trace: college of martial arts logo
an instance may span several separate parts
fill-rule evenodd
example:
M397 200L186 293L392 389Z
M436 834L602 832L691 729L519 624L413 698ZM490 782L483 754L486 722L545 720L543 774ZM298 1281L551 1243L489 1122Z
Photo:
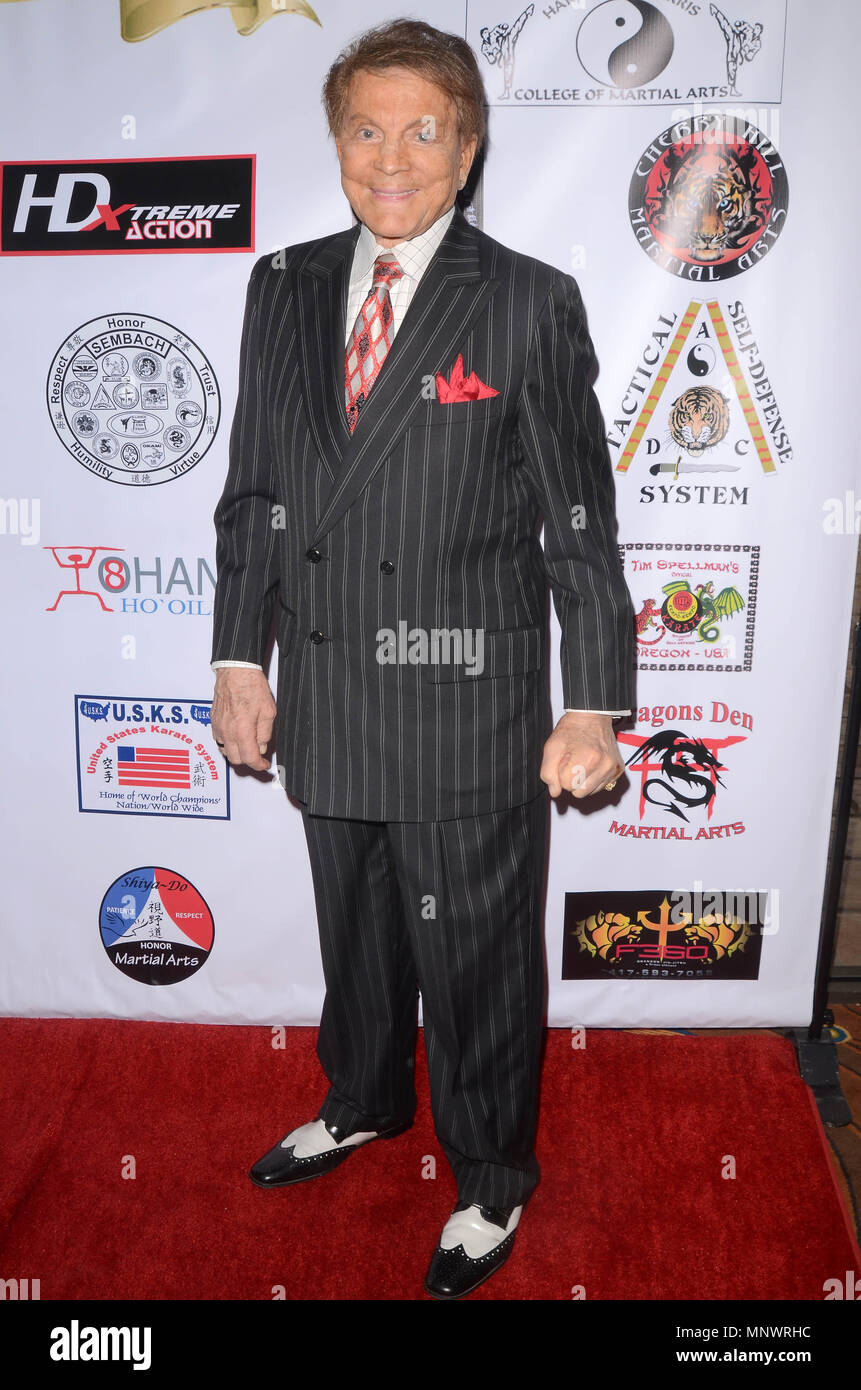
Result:
M640 504L746 506L751 479L775 474L779 465L793 459L792 444L773 381L769 375L758 336L741 299L724 306L715 301L691 300L681 313L668 307L658 314L610 422L607 437L616 473L627 474L637 462L651 479L640 486Z
M210 728L211 701L135 699L103 695L75 696L75 722L79 811L169 817L230 819L229 765L216 747Z
M744 14L728 3L725 8L705 0L674 0L670 11L649 0L554 0L506 6L506 0L470 0L466 37L485 62L489 103L541 105L663 105L743 98L747 102L781 102L786 0L744 0Z
M643 250L659 266L677 277L698 282L722 281L757 265L773 248L784 226L788 205L788 184L784 165L776 148L759 128L728 112L705 112L677 122L651 140L636 164L629 191L629 213L632 230Z
M562 979L590 979L605 978L683 980L701 979L720 980L758 979L763 937L777 928L771 919L770 894L759 892L703 892L700 887L693 893L665 890L566 892Z
M99 927L103 945L112 963L127 976L146 985L169 985L185 980L204 965L211 951L214 937L214 920L210 909L196 888L187 878L169 869L149 866L134 869L117 878L105 893L99 912Z
M220 415L220 396L213 368L196 343L166 321L135 312L103 315L80 326L63 343L51 365L47 385L47 400L52 423L62 443L77 461L98 476L116 483L143 486L168 482L186 473L200 461L215 437Z
M743 819L732 818L738 795L734 785L734 773L739 756L753 732L753 716L747 711L715 699L695 705L683 700L669 705L642 706L637 712L637 729L616 733L621 752L630 749L624 764L628 778L621 795L618 816L611 816L608 832L625 839L693 841L702 846L746 833ZM624 819L626 809L629 816L637 815L636 821Z
M618 545L625 576L634 603L638 669L684 672L740 672L752 670L760 549L759 545L661 542L629 542Z
M221 252L255 249L253 224L255 157L251 155L63 162L16 161L0 164L0 255L38 255Z

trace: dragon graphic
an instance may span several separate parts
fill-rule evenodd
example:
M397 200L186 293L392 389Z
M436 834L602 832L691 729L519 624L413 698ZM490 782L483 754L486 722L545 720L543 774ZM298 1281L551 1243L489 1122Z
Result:
M645 740L626 762L629 767L655 760L659 763L661 776L646 778L641 793L645 801L687 822L688 818L685 809L708 807L715 795L716 785L724 786L718 772L726 769L700 739L687 738L682 731L675 729L664 729ZM668 793L665 799L660 792Z

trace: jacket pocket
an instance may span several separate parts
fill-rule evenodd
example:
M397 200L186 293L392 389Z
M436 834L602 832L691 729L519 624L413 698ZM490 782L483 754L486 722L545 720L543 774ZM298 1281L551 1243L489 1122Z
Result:
M467 423L474 422L481 423L501 412L504 404L502 392L495 396L485 397L480 399L445 403L435 400L422 401L416 409L409 422L411 428L431 425Z
M542 631L538 626L500 630L468 629L439 629L449 638L442 637L434 644L432 628L424 677L430 683L442 683L514 676L540 669L542 664Z

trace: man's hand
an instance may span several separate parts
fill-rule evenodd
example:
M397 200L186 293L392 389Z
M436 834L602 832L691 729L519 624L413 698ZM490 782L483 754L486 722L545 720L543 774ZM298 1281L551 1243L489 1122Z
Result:
M582 798L601 790L622 773L624 763L613 732L611 715L569 712L562 717L545 744L540 776L547 785L551 797L557 797L563 789L570 790L575 797Z
M234 766L244 765L255 770L270 770L270 759L264 756L274 725L276 706L266 677L262 671L237 667L221 667L216 672L216 682L211 715L212 730L217 743L229 763Z

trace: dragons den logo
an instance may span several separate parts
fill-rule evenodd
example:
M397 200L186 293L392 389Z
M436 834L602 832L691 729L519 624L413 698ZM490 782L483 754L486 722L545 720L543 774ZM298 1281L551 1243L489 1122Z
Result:
M656 319L613 417L607 438L617 473L627 475L647 467L651 482L640 485L640 504L747 506L751 483L754 478L776 476L777 465L793 458L791 442L757 337L741 299L723 308L717 301L690 300L682 314L667 308Z
M632 785L625 799L636 797L636 823L611 817L608 832L625 839L687 841L699 846L745 834L744 820L734 817L735 794L731 782L739 756L753 731L753 715L715 699L702 705L686 703L640 707L637 713L637 731L616 733L620 749L632 749L624 764ZM701 726L693 732L690 725Z
M781 101L786 0L745 0L743 18L734 6L721 7L706 0L671 0L672 8L644 0L539 0L506 8L505 0L470 0L466 37L485 63L490 104L529 105L654 106L728 99L772 103Z
M0 255L156 253L254 251L253 229L255 156L210 156L83 162L9 162L0 164Z
M751 980L758 979L763 937L776 929L769 916L769 893L675 893L664 890L624 891L604 890L596 892L566 892L562 979L725 980Z
M98 476L114 483L144 486L172 481L195 467L213 443L220 417L220 395L212 366L195 343L169 323L143 314L122 313L102 316L79 327L62 345L51 364L47 385L47 401L52 424L62 444L79 463Z
M634 606L638 669L684 672L740 672L752 669L760 549L758 545L655 542L631 542L618 545Z
M208 959L214 940L214 923L211 911L199 892L189 880L171 870L151 866L132 870L116 879L107 890L100 906L99 924L102 941L109 958L122 973L143 984L154 986L178 983L196 973Z
M211 701L132 699L114 696L75 696L75 721L79 810L83 812L115 813L169 817L230 819L229 765L216 747L210 728Z
M716 282L735 276L757 264L773 248L785 223L788 205L788 182L779 152L758 127L728 112L706 112L679 121L659 134L641 155L630 184L629 213L632 230L644 252L661 268L681 278L699 282Z

